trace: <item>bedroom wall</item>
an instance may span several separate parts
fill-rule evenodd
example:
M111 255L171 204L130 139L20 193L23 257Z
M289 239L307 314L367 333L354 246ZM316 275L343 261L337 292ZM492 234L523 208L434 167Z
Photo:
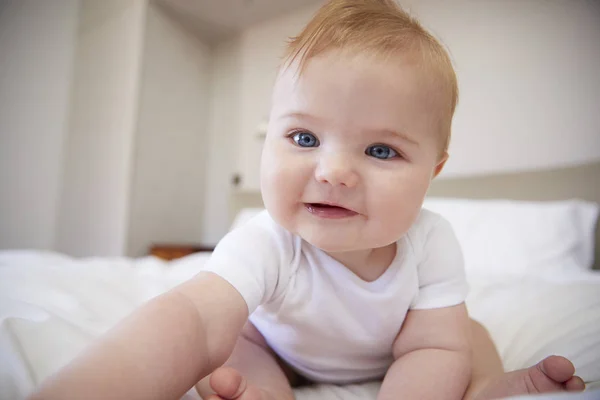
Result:
M137 113L137 101L146 1L132 0L82 0L80 4L80 16L75 61L75 66L67 144L65 148L64 173L59 211L56 250L75 256L88 256L92 255L115 256L125 254L126 246L133 147Z
M206 134L209 93L211 49L151 2L148 7L137 128L135 135L135 149L127 241L127 255L139 256L147 253L152 243L201 243L208 138Z
M541 169L578 164L600 160L600 114L596 111L600 100L600 81L597 74L600 68L600 3L584 0L527 0L490 0L483 2L464 0L404 0L400 3L408 8L450 48L459 77L461 97L453 129L452 155L441 178ZM319 6L312 6L248 29L240 35L240 68L230 79L240 81L239 90L229 98L231 102L239 104L238 160L234 168L243 178L236 197L258 190L258 162L260 155L261 140L256 134L256 127L268 112L270 91L284 40L298 32ZM217 231L229 224L223 217L207 236L218 241ZM216 165L211 164L209 174L215 173ZM215 152L230 151L223 146ZM209 199L217 195L207 192ZM207 205L215 202L207 199Z
M229 205L233 188L231 181L237 166L237 151L239 143L240 122L239 118L240 100L238 95L240 86L241 42L240 38L236 36L222 42L213 48L211 63L210 80L210 96L207 133L208 133L207 145L210 150L207 155L207 159L204 204L202 223L202 243L211 245L216 243L227 232L228 226L225 221L229 221Z
M404 0L403 3L412 8L426 26L431 27L451 49L458 73L461 97L453 127L452 157L444 177L478 175L497 172L525 171L581 164L600 160L600 114L597 109L600 102L600 45L600 2L584 0L490 0L483 2L464 0L445 2L441 0Z
M0 0L0 149L0 248L29 248L55 250L75 256L145 255L153 242L202 242L207 144L206 130L210 87L211 50L195 36L190 34L146 0L109 0L8 1Z
M67 129L68 111L78 12L78 0L39 1L35 0L1 0L0 6L0 105L0 248L27 248L50 249L54 246L57 210L59 202L63 150Z

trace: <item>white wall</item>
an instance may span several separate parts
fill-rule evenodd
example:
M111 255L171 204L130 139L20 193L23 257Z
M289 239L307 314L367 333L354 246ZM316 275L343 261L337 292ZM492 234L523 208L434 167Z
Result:
M56 218L60 189L63 148L66 135L72 67L76 37L78 5L78 0L56 0L52 1L26 0L2 0L0 6L0 248L29 248L52 249L55 238Z
M135 139L135 150L128 236L128 255L140 256L147 253L152 243L198 243L202 241L202 225L205 188L206 160L210 141L206 133L209 99L210 49L197 38L186 32L178 22L171 19L152 3L148 7L140 94L138 123Z
M125 254L126 245L134 135L137 112L138 86L146 5L146 0L82 0L80 4L80 19L71 105L68 140L66 148L62 194L59 213L57 249L76 256L92 255L113 256Z
M600 160L600 3L596 1L578 0L489 0L483 1L455 0L451 2L440 0L404 0L406 5L449 46L456 64L461 96L453 127L454 138L451 147L451 157L443 176L453 176L539 169L577 164Z
M208 122L208 135L207 144L210 151L206 154L207 162L203 219L203 227L202 244L215 244L227 233L232 189L231 180L237 169L237 162L240 145L240 125L239 113L241 100L239 96L240 84L241 55L240 51L241 43L240 38L236 37L221 43L213 49L211 67L211 87Z

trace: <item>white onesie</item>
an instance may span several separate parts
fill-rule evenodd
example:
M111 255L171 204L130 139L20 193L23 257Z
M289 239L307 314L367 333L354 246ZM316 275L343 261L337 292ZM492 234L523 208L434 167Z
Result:
M392 346L408 310L446 307L459 304L465 300L467 289L461 250L449 223L437 214L423 210L409 231L397 244L397 253L390 267L375 281L366 282L322 251L279 226L265 211L231 232L220 242L204 270L213 272L224 278L236 288L247 303L251 321L262 334L273 350L296 371L314 381L340 384L382 378L393 361Z

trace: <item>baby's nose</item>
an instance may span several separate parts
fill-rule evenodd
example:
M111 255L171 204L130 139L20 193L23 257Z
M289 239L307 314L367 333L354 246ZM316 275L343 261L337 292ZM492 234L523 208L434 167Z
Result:
M354 187L358 184L359 178L358 174L356 173L355 166L350 157L345 156L342 154L331 154L322 156L316 169L315 174L316 180L321 183L328 183L334 186L345 186L350 188Z

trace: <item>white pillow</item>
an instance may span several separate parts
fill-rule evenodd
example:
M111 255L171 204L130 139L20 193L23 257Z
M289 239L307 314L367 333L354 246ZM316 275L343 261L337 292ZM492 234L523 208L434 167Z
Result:
M487 275L544 274L553 273L558 275L591 269L594 257L595 230L599 207L596 203L575 200L548 202L532 202L501 200L478 200L427 198L423 206L446 217L454 228L464 253L467 273L483 273Z
M582 280L578 282L552 283L536 277L523 277L509 278L491 283L485 283L475 280L470 281L471 291L466 301L470 316L484 325L490 333L501 357L506 371L524 368L535 364L544 358L553 354L565 356L573 362L579 375L586 381L600 381L600 274L592 271L581 272Z

